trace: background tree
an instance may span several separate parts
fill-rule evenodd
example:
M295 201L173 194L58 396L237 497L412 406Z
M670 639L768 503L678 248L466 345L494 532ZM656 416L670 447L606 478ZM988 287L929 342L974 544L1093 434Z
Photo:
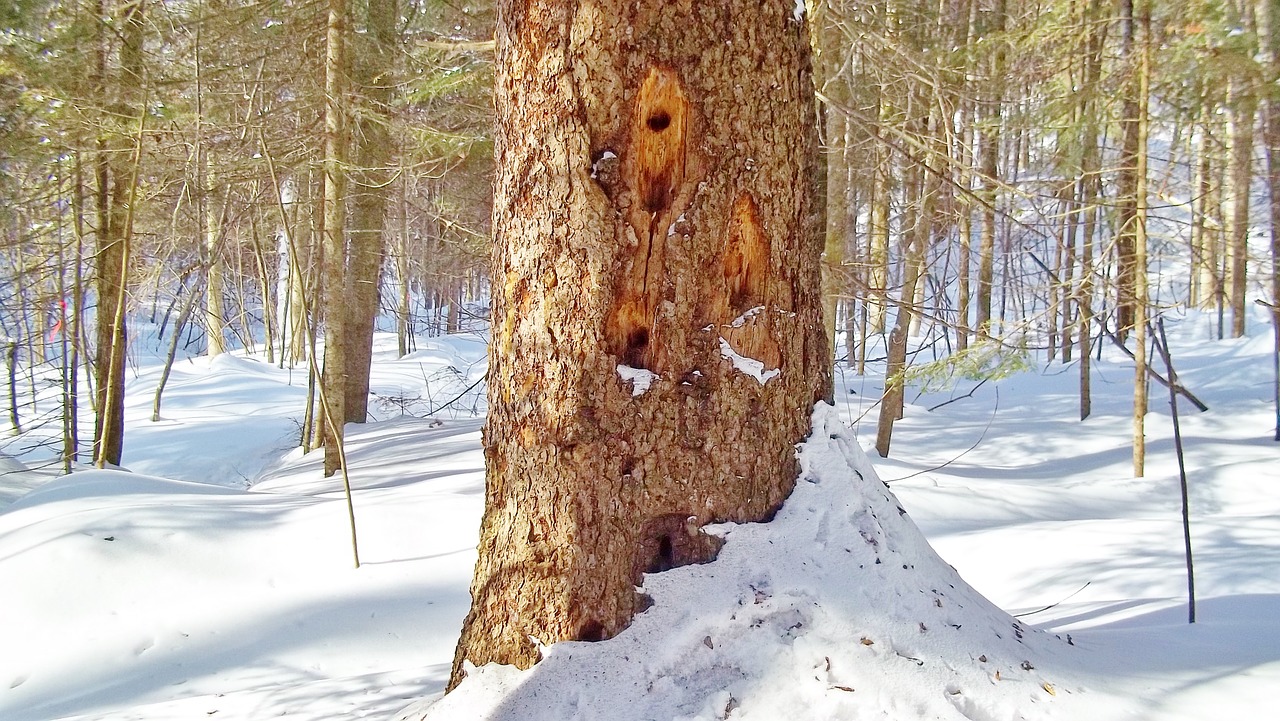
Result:
M358 173L355 182L345 305L345 329L348 337L344 421L363 423L367 415L372 347L375 322L380 310L380 284L387 243L386 219L392 180L393 141L388 127L395 72L398 62L397 24L398 4L395 0L366 0L366 31L362 36L353 63L354 79L363 102L355 114L353 136Z
M93 72L107 112L102 116L106 128L99 144L96 161L97 187L96 198L98 223L95 270L95 286L97 298L96 405L94 461L97 466L120 465L123 449L124 425L124 393L131 249L139 194L137 186L146 118L143 48L146 9L145 0L121 0L114 10L115 26L120 28L117 62L113 70L111 63L114 33L100 25L97 63Z

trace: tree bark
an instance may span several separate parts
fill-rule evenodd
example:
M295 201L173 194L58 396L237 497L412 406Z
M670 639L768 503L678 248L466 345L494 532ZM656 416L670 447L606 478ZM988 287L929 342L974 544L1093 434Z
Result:
M1264 62L1264 86L1267 90L1263 99L1263 135L1266 160L1270 228L1271 274L1271 310L1274 348L1273 364L1274 380L1273 388L1276 415L1275 440L1280 442L1280 96L1275 87L1280 78L1280 0L1260 0L1256 15L1259 27L1259 36Z
M314 292L314 285L307 281L313 275L309 269L316 260L313 218L318 205L313 201L311 172L294 180L295 192L289 206L290 219L282 213L281 224L291 227L292 243L286 234L287 281L285 310L287 314L288 360L290 365L308 361L309 349L308 332L312 325L311 315L315 307L315 299L308 300L308 294Z
M349 20L346 0L329 0L325 72L326 91L324 157L324 223L322 261L324 269L323 288L325 308L325 341L320 396L319 426L324 448L324 476L330 476L341 466L339 445L343 442L344 406L347 369L346 365L345 302L347 151L347 91L345 79L348 73L345 48Z
M1098 103L1086 93L1081 99L1081 113L1083 120L1081 144L1081 168L1079 181L1080 205L1082 215L1080 281L1077 288L1079 363L1079 414L1082 421L1091 414L1091 366L1093 307L1095 284L1094 241L1102 195L1099 144L1100 123L1098 116ZM1084 9L1086 13L1084 25L1088 28L1085 38L1084 88L1095 88L1100 77L1105 24L1100 23L1102 0L1091 0Z
M902 417L904 398L904 381L903 374L906 369L906 341L913 314L911 300L920 281L920 258L923 251L924 239L928 237L927 231L923 233L913 231L903 235L901 246L904 280L901 299L898 304L895 324L890 334L885 375L885 388L880 405L877 428L876 451L882 457L888 457L890 449L894 422Z
M207 342L207 356L213 357L226 352L224 309L223 302L225 282L225 268L221 239L222 233L223 203L217 201L217 187L214 168L206 161L204 169L205 179L202 199L204 207L203 218L204 246L207 268L205 287L205 323Z
M1223 200L1229 209L1227 213L1227 249L1230 263L1228 277L1228 300L1231 312L1231 337L1241 337L1245 334L1248 309L1246 305L1248 241L1250 221L1250 187L1252 179L1253 138L1257 112L1257 100L1253 90L1244 78L1232 77L1228 100L1228 114L1230 127L1229 170L1227 197Z
M1133 285L1134 359L1135 363L1133 417L1133 465L1135 477L1143 477L1145 473L1145 418L1148 408L1148 362L1147 343L1149 295L1148 284L1147 235L1148 213L1148 152L1150 77L1152 44L1151 33L1151 5L1150 0L1142 5L1138 19L1142 32L1142 43L1139 60L1137 90L1138 115L1134 199L1134 252Z
M396 24L398 3L394 0L367 0L367 29L359 57L355 59L354 66L366 106L357 117L354 130L356 160L359 171L359 186L354 195L351 229L351 245L347 279L346 328L348 343L346 356L347 372L344 407L346 422L363 423L367 416L374 327L379 310L381 271L386 253L385 218L391 183L392 138L387 126L392 90Z
M94 464L100 466L120 464L123 452L124 420L124 373L127 348L127 286L137 173L140 160L142 123L145 116L143 106L143 59L142 48L145 8L144 0L124 0L119 7L121 44L119 56L119 74L114 84L117 101L112 104L116 119L137 118L136 126L113 132L100 159L98 172L99 228L97 232L96 265L97 312L96 409ZM105 83L105 57L100 57L103 79ZM106 52L105 38L101 50Z
M981 189L979 195L983 202L979 243L975 326L979 336L988 337L991 329L996 227L996 207L1000 173L999 169L1002 111L1005 57L1002 49L997 49L991 60L991 73L988 79L985 125L979 131L979 141ZM1004 30L1006 5L1004 0L998 0L989 20L991 25L987 32L1000 33Z
M1140 124L1137 85L1138 52L1135 48L1136 22L1134 11L1134 0L1121 0L1119 5L1121 41L1120 58L1127 66L1126 71L1129 75L1124 94L1120 121L1122 144L1116 179L1116 276L1115 280L1116 316L1116 334L1123 343L1135 326L1136 301L1135 296L1136 271L1137 199L1139 139Z
M634 591L643 573L711 559L720 543L700 530L706 523L768 519L795 483L794 445L808 432L810 405L830 394L831 367L823 325L819 262L824 230L811 202L817 192L815 119L807 27L790 3L722 2L506 2L500 3L498 34L493 340L490 346L486 503L469 613L457 649L450 688L462 679L464 661L529 666L540 658L536 642L604 639L619 633L645 601ZM766 371L751 375L750 358Z

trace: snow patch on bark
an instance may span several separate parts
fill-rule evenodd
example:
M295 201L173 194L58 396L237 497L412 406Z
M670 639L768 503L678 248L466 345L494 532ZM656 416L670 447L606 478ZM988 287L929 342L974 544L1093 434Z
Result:
M619 157L612 150L605 150L597 161L592 166L590 177L593 179L597 179L601 163L612 161Z
M753 377L763 385L773 378L780 374L780 369L766 369L764 363L758 360L742 356L735 351L725 339L721 337L720 342L721 355L732 363L735 369L742 373Z
M648 370L624 365L618 365L616 370L619 376L625 381L630 381L632 384L632 396L635 397L642 395L649 389L654 381L661 377Z

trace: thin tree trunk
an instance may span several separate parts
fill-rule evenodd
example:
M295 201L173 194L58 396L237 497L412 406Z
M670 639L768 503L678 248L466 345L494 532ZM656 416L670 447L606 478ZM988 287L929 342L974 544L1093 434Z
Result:
M978 134L981 186L978 194L982 201L979 248L975 327L979 336L986 337L991 334L995 250L997 230L996 219L997 191L1000 180L1000 153L1002 113L1005 55L1003 49L997 49L991 59L990 73L987 84L985 123L980 128ZM989 32L999 34L1003 32L1006 16L1006 0L998 0L989 18Z
M1080 206L1083 214L1081 241L1081 262L1080 281L1077 291L1079 360L1079 407L1081 420L1087 419L1091 412L1091 364L1094 285L1094 238L1099 225L1098 218L1102 192L1099 141L1100 128L1097 103L1086 93L1081 100L1081 114L1084 120L1081 144ZM1104 25L1100 23L1102 0L1091 0L1087 6L1084 25L1088 28L1085 38L1084 88L1095 88L1101 72L1101 56L1104 43Z
M332 476L340 466L340 446L343 441L344 408L347 371L346 361L345 302L346 253L347 127L348 108L345 78L348 74L345 43L349 32L347 0L329 0L325 71L326 101L325 109L324 176L323 288L325 309L325 340L318 420L319 432L325 451L324 476Z
M257 271L262 300L262 316L266 361L269 365L275 363L276 300L274 294L276 285L273 281L273 275L278 275L268 261L268 257L265 247L265 240L260 231L258 208L250 210L251 234L251 245ZM255 189L254 196L259 195ZM252 331L246 333L251 336Z
M317 284L308 282L318 264L319 253L312 252L316 246L315 218L320 211L312 191L315 184L310 171L307 176L296 182L297 195L291 204L292 223L282 216L282 224L288 223L293 228L293 240L288 249L288 276L289 356L291 364L306 362L310 356L309 329L313 327L314 322L307 310L315 313L317 297L308 296L316 292Z
M1260 45L1263 51L1266 93L1263 100L1263 133L1266 162L1270 222L1271 280L1271 300L1270 307L1274 339L1273 372L1273 388L1276 419L1275 440L1280 442L1280 95L1275 84L1280 81L1280 0L1260 0L1256 15L1259 26Z
M1134 13L1134 0L1120 0L1121 47L1120 56L1130 76L1126 83L1128 87L1123 97L1120 124L1122 132L1122 146L1116 178L1116 276L1115 281L1116 333L1123 343L1135 326L1137 309L1136 289L1138 228L1137 213L1138 195L1137 191L1140 126L1140 101L1137 90L1138 80L1139 52L1135 46L1137 20Z
M75 248L72 263L72 284L69 303L65 291L59 295L63 321L62 342L63 361L62 376L63 411L63 473L70 473L79 459L79 357L84 289L83 275L85 230L84 225L85 201L82 157L78 151L74 156L73 188L72 193L73 227Z
M1192 257L1189 305L1194 308L1210 307L1213 301L1214 255L1210 241L1212 234L1209 222L1210 199L1212 171L1210 166L1211 160L1210 137L1211 119L1207 108L1201 108L1195 170L1193 181L1192 221L1190 240Z
M399 202L400 220L401 224L398 235L398 247L395 261L399 292L397 310L397 327L398 357L403 357L409 353L412 333L411 320L410 235L408 209L408 181L403 175L398 184L400 189Z
M1147 195L1150 74L1151 70L1151 19L1150 0L1146 0L1139 19L1142 31L1142 46L1140 52L1137 89L1138 113L1135 178L1134 257L1133 279L1134 289L1134 360L1135 364L1133 418L1133 464L1135 477L1143 477L1145 473L1145 418L1148 408L1148 365L1147 342L1149 293L1148 288L1147 239L1148 205Z
M199 288L195 287L189 291L173 329L161 374L153 398L151 421L158 422L161 418L160 413L163 393L173 365L182 333L200 297Z
M11 338L5 341L4 354L6 366L7 391L9 403L8 408L11 432L14 436L22 433L17 391L17 373L19 342Z
M213 357L226 352L224 310L223 300L225 293L225 267L221 242L224 202L218 202L218 185L215 171L209 158L207 149L201 149L201 169L203 176L201 201L203 224L205 264L207 268L205 284L205 305L204 322L207 340L207 356ZM229 189L223 189L223 199L229 196Z
M867 334L878 334L884 332L889 282L888 266L889 262L890 228L889 223L892 184L891 171L891 159L877 143L874 153L875 165L871 203L868 245L868 286L866 304L868 309ZM865 339L861 346L866 347Z
M142 47L145 9L144 0L124 0L119 8L121 35L119 66L117 118L137 118L130 134L116 133L99 164L99 190L100 223L97 252L97 405L94 463L100 467L120 464L123 452L124 416L123 398L127 335L127 286L138 171L141 158L144 121Z
M904 374L906 366L906 340L913 313L909 300L913 297L920 279L919 262L924 234L917 232L910 232L903 235L902 253L904 273L904 283L902 293L903 302L899 302L895 325L890 334L885 379L885 388L879 411L876 442L877 453L882 457L888 457L890 448L894 422L902 417L904 396Z
M1245 79L1233 77L1228 98L1228 116L1230 128L1229 169L1229 184L1224 202L1227 206L1227 249L1230 263L1227 278L1229 304L1231 312L1231 337L1242 337L1245 333L1248 308L1246 308L1248 240L1249 230L1250 188L1252 177L1253 139L1257 100L1251 88L1245 86Z
M956 336L956 350L961 353L968 348L971 331L970 316L972 264L972 225L973 213L970 200L967 194L959 200L959 210L957 228L959 239L958 246ZM971 134L969 128L961 124L962 149L959 163L961 170L960 185L968 191L972 186L971 173L971 160L969 151Z
M373 335L380 306L381 271L386 254L386 233L385 222L392 177L389 167L392 159L393 140L387 126L390 113L396 42L396 24L399 16L397 0L367 0L367 29L358 56L352 64L356 72L356 81L368 106L355 119L354 139L359 188L355 190L351 222L345 330L347 336L344 417L346 422L362 423L367 419Z

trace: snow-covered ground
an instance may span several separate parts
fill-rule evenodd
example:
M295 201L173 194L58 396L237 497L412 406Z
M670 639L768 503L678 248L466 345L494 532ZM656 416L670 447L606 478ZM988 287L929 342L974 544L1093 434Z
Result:
M1166 394L1153 384L1146 478L1133 479L1129 453L1132 367L1108 350L1094 372L1094 416L1077 421L1076 366L1057 364L998 382L914 396L895 430L892 459L869 461L856 446L872 443L880 377L841 374L835 408L815 412L819 433L802 449L803 477L781 514L770 524L717 527L728 542L717 561L646 577L655 606L611 642L555 644L531 672L482 668L438 705L468 598L483 492L482 403L466 390L483 375L483 344L472 338L423 339L420 351L397 361L392 338L379 336L373 379L376 422L347 429L362 566L354 570L341 482L320 477L320 458L296 451L306 375L238 354L179 362L167 389L160 423L148 420L158 369L144 362L129 385L124 471L86 471L48 482L0 455L0 720L199 719L479 718L482 710L509 719L1271 719L1280 666L1280 444L1273 441L1270 332L1258 316L1253 338L1210 343L1207 326L1193 318L1171 328L1175 363L1185 384L1211 407L1205 414L1180 404L1190 483L1198 620L1188 626L1177 468ZM461 394L463 400L430 418L420 417Z

